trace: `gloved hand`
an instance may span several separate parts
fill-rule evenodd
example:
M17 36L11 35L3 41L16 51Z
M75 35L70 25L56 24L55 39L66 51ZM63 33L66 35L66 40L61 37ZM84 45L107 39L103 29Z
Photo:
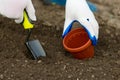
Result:
M97 43L99 30L99 26L94 16L94 15L87 4L86 0L67 0L65 10L66 8L65 20L63 32L62 36L64 39L64 35L65 37L66 35L71 29L73 22L77 21L78 22L80 23L82 27L84 27L88 34L90 39L91 39L93 45L96 45Z
M34 8L31 0L0 0L0 14L6 17L13 19L15 19L16 24L17 23L21 23L23 20L23 11L26 10L30 19L33 21L36 21L35 10Z

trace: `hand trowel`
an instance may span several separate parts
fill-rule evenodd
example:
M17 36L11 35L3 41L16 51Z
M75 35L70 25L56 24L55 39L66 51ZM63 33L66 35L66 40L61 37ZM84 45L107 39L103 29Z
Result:
M34 59L36 60L40 57L45 57L46 55L46 54L42 46L39 41L40 40L30 40L30 36L32 32L32 30L34 26L34 25L28 16L27 12L25 11L24 10L23 16L23 20L22 25L23 25L25 30L28 30L28 34L26 39L25 44L27 48L30 52L32 54L30 54L33 58Z

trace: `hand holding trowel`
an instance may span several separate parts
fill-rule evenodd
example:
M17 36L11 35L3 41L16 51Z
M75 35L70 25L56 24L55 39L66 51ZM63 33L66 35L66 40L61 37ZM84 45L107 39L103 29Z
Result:
M21 23L21 21L24 27L24 29L27 29L28 31L28 36L25 43L27 47L30 51L31 52L33 57L35 58L33 59L38 59L38 57L42 56L46 56L45 53L38 40L35 40L29 41L29 38L33 27L33 23L32 25L31 20L34 21L36 21L35 11L34 7L32 3L32 0L0 0L0 15L2 15L8 18L13 19L14 19L16 23ZM23 10L24 12L24 19L23 16ZM29 14L29 18L27 14L27 12ZM24 11L25 10L27 11Z
M25 10L23 16L24 14L23 19L22 25L24 26L24 29L28 30L28 35L26 39L25 44L30 52L31 52L31 56L32 55L34 59L38 59L40 56L45 57L46 55L46 54L43 48L42 47L42 46L39 41L40 40L30 40L30 36L32 31L32 29L34 26L34 25L28 16L27 12Z

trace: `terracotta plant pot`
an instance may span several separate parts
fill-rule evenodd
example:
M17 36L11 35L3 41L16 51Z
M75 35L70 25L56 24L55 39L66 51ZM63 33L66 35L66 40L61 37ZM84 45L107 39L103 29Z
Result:
M77 28L72 30L64 37L63 41L63 45L66 50L72 54L75 58L80 59L90 58L94 56L94 46L93 46L91 41L88 36L87 32L82 28Z

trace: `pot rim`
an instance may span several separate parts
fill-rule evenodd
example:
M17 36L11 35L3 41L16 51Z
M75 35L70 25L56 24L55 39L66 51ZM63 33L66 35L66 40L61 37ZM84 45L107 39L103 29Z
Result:
M71 52L76 52L84 50L88 48L92 43L90 39L88 39L88 41L83 45L79 47L75 48L71 48L66 45L65 46L65 41L67 36L65 36L63 40L63 45L65 49ZM75 29L75 30L80 29L82 28L79 28ZM76 32L76 34L77 34L77 33ZM73 30L73 31L74 31L74 30Z

